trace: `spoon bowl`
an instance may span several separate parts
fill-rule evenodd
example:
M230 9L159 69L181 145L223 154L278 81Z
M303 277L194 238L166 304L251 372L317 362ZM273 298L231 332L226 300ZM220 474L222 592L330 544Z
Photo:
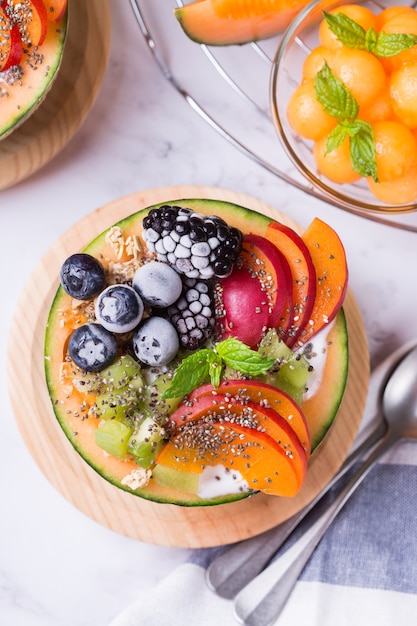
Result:
M417 439L417 347L410 351L402 361L398 364L386 385L383 397L383 413L388 423L391 436L400 439Z

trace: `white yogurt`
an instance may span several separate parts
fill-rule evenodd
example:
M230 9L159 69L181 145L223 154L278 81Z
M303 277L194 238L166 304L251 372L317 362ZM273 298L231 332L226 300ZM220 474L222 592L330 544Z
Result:
M327 325L314 336L314 340L310 342L312 346L311 353L308 359L314 369L307 381L307 390L303 397L304 401L315 395L319 388L322 382L327 355L328 345L328 336L335 322L333 321ZM297 351L302 354L305 349L305 345Z
M198 496L203 499L213 498L226 495L248 492L249 488L247 481L243 479L239 471L231 470L220 464L214 466L209 466L204 469L199 478L199 485Z

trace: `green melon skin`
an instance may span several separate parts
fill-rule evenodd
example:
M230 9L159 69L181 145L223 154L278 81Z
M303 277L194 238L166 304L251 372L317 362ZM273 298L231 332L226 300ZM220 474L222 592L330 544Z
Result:
M51 304L45 336L45 378L53 410L62 429L77 453L97 472L109 483L134 495L154 502L167 503L183 506L211 506L236 501L251 496L253 492L232 494L211 499L202 499L195 495L159 485L152 478L146 487L133 491L127 486L121 484L121 479L137 466L124 460L116 459L104 455L94 442L94 432L98 420L90 417L82 421L72 414L80 406L77 397L65 401L65 394L60 377L60 369L65 353L65 345L71 330L61 324L60 311L68 309L71 298L59 287ZM203 200L194 198L161 203L135 213L115 224L121 229L126 236L133 234L141 236L143 219L151 209L167 204L187 207L197 212L221 217L229 224L239 228L244 232L251 232L261 235L265 234L271 218L246 208L231 203L214 200ZM338 347L337 366L334 370L332 392L329 396L325 414L321 411L313 425L312 438L316 446L331 426L341 402L346 381L348 361L348 349L347 332L343 311L339 311L336 324L337 332L333 342ZM107 230L100 234L82 250L97 257L105 264L110 260L116 260L115 254L106 241Z
M309 415L309 428L311 440L311 449L312 453L316 450L325 437L335 419L343 399L343 397L347 382L349 366L349 346L346 317L343 309L340 309L336 317L334 323L334 328L335 338L333 347L334 351L333 362L334 360L333 374L327 385L328 389L325 398L320 398L320 406L321 410L312 411L311 408L313 401L316 407L319 402L317 398L304 403L304 409Z
M37 66L36 71L29 68L27 64L27 52L23 55L21 63L24 73L20 81L12 86L3 85L9 95L1 98L0 135L0 140L5 139L25 121L29 118L42 103L50 90L60 68L64 52L69 20L69 8L67 7L65 15L58 24L48 23L48 32L44 43L39 49L39 53L43 55L43 62Z

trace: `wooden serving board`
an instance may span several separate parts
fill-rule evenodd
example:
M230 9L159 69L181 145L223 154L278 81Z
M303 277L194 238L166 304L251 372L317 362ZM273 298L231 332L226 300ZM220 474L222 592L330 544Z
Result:
M52 86L44 100L30 117L0 143L0 190L11 186L25 179L43 166L63 148L80 127L94 102L102 81L107 64L111 35L111 24L108 0L69 0L69 17L68 30L62 62Z
M298 230L297 225L284 215L257 199L239 193L208 187L177 186L150 190L124 197L98 209L84 218L62 236L40 261L21 296L11 329L8 359L8 375L11 400L20 431L34 459L50 482L72 503L91 518L117 532L142 541L172 546L205 547L239 541L266 530L291 516L310 500L331 479L346 457L358 430L366 399L369 377L369 362L366 337L361 317L352 293L348 292L344 307L348 323L350 358L348 382L341 408L332 428L311 459L305 484L296 498L288 499L258 494L241 501L224 505L190 508L151 502L116 488L98 475L75 451L60 428L53 412L45 381L43 365L43 348L46 320L58 282L59 269L66 257L82 248L99 233L130 214L155 203L185 198L207 198L231 201L268 215Z

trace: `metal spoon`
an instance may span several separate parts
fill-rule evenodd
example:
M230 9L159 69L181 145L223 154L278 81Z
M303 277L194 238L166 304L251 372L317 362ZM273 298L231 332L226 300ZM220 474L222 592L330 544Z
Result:
M206 570L206 581L209 588L223 598L232 599L253 579L260 573L277 552L291 534L308 514L331 488L375 443L379 441L386 430L385 422L381 421L377 427L361 445L352 452L338 472L308 504L297 513L287 520L265 532L232 546L229 550L215 558Z
M334 477L310 503L289 519L265 532L235 544L226 551L214 559L207 569L206 574L206 581L210 589L216 592L219 596L230 599L234 598L241 589L263 570L292 532L323 496L355 462L360 460L365 452L380 439L386 430L386 424L382 416L381 403L381 391L385 386L388 379L398 363L410 349L417 345L415 340L399 348L375 368L370 377L367 400L363 416L361 429L353 445L351 453L339 471Z
M381 456L395 444L402 440L409 439L417 440L417 345L400 361L386 385L383 393L382 404L383 414L387 422L387 430L377 447L372 449L366 456L363 464L319 519L308 529L304 535L281 556L246 586L235 598L235 617L247 626L266 626L272 623L281 613L301 573L314 550L330 525L349 498Z

